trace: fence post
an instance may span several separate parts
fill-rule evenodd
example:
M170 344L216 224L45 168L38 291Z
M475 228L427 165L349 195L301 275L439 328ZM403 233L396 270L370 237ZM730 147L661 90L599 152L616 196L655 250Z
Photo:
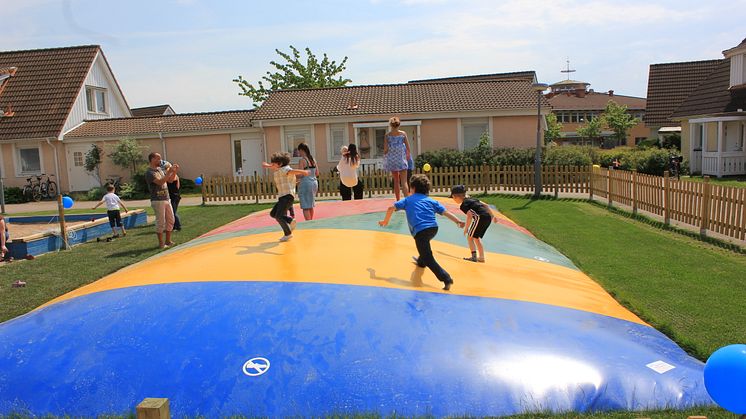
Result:
M203 174L200 174L201 180L202 178L202 183L200 186L201 193L202 199L202 204L203 206L206 205L206 192L205 188L206 186L205 182L205 178Z
M700 234L702 237L706 236L707 231L709 227L710 209L711 203L711 186L709 182L709 176L704 176L703 189L703 193L702 197L700 219L701 217Z
M555 163L554 168L554 174L553 178L554 182L554 199L560 198L559 197L559 167Z
M253 180L254 191L255 197L255 203L259 203L259 192L258 175L257 171L254 171Z
M166 398L145 398L136 408L136 419L166 419L170 418L170 413L169 400Z
M593 201L594 197L594 183L595 169L595 165L591 165L588 178L589 180L589 200Z
M488 166L486 163L482 165L481 176L481 181L483 188L483 193L486 195L488 192L489 188L488 167Z
M637 173L636 169L633 169L631 173L632 179L632 209L633 215L637 215L638 210L637 205Z
M609 207L613 206L612 189L613 182L611 182L612 169L611 168L607 168L607 174L606 172L607 180L607 186L606 190L607 194L607 203L608 207Z
M669 226L670 222L670 185L669 172L665 170L664 175L664 200L663 204L664 214L664 223Z

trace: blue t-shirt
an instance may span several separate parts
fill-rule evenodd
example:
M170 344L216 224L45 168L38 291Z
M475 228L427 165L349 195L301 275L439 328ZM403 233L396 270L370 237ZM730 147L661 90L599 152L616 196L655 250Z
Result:
M443 214L446 210L443 205L426 195L415 193L393 204L397 210L405 210L410 231L412 236L425 229L438 226L435 218L435 214Z

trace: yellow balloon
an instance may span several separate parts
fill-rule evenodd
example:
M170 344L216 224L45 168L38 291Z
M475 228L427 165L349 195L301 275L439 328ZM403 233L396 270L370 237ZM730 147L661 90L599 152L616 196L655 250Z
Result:
M426 172L429 172L431 169L431 165L429 163L425 163L423 166L423 170Z

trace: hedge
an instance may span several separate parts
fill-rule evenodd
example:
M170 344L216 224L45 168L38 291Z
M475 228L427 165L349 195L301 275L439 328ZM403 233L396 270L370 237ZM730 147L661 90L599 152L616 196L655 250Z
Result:
M662 176L667 167L672 151L658 148L641 149L621 147L609 150L603 150L590 146L552 146L543 148L542 155L542 165L559 165L582 166L593 164L598 164L604 167L610 167L615 158L620 161L622 169L627 170L635 169L639 172L649 174ZM415 158L415 164L418 168L427 163L434 167L478 166L483 164L498 165L531 165L534 161L534 148L497 148L491 150L487 149L464 151L446 149L424 152Z

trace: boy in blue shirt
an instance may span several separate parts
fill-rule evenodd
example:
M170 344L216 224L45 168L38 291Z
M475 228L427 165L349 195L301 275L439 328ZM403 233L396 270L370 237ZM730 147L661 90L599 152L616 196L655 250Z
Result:
M462 228L466 225L454 215L446 210L444 206L428 196L431 185L427 175L418 174L411 177L411 185L415 193L396 202L388 209L384 220L378 222L383 228L388 224L393 213L397 210L405 210L410 231L414 238L419 255L419 257L414 257L416 264L420 267L428 267L444 285L443 290L449 290L453 281L450 275L438 264L433 255L430 243L437 233L438 227L435 217L436 213L445 216Z

